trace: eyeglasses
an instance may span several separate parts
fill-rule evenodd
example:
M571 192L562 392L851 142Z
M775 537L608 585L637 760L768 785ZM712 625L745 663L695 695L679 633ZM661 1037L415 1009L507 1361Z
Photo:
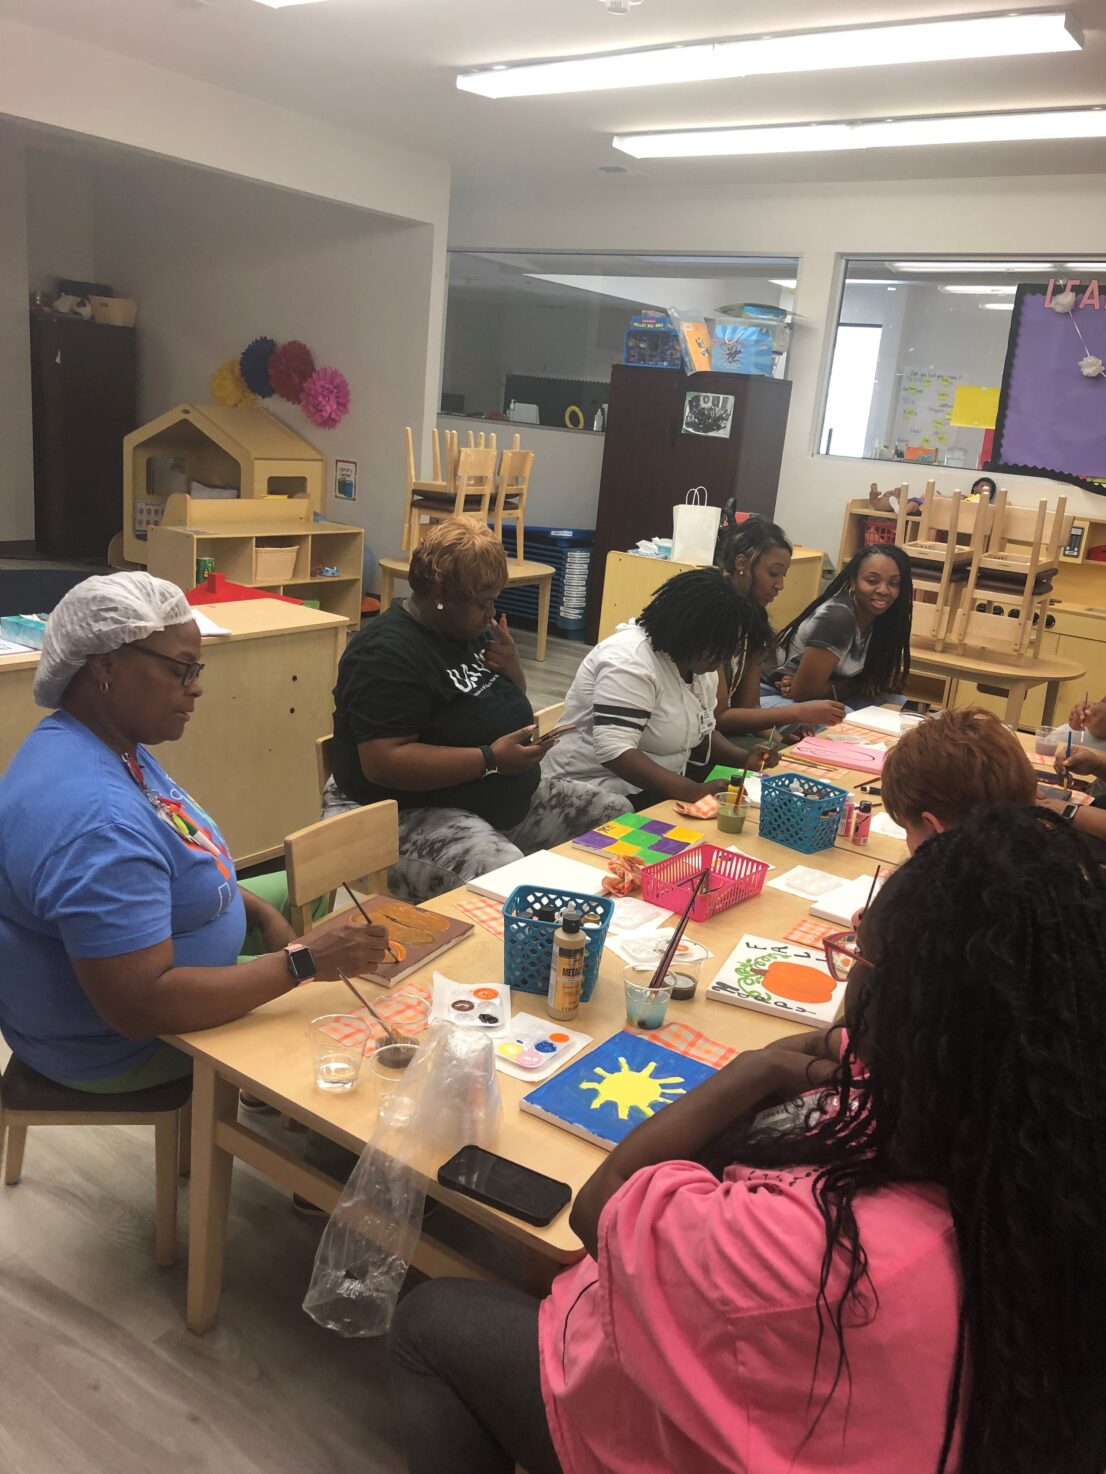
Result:
M129 648L134 652L174 665L181 669L180 683L182 687L186 688L194 684L199 678L205 668L205 664L198 662L189 662L179 658L166 655L144 646L132 644Z
M844 931L826 938L823 943L824 952L827 966L832 976L838 981L846 981L855 965L864 962L856 933L852 931Z

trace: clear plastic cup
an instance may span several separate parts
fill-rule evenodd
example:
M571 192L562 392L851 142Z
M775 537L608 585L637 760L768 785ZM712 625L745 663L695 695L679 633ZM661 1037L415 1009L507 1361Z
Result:
M357 1086L366 1049L371 1039L371 1032L364 1020L344 1014L330 1014L315 1018L307 1025L306 1032L313 1056L314 1081L318 1089L332 1092L349 1092Z
M643 965L631 965L626 967L623 972L625 995L626 1019L631 1026L644 1030L658 1029L664 1024L668 1005L673 993L673 976L668 973L657 986L651 986L657 964Z
M420 1046L413 1044L383 1044L371 1053L369 1067L378 1101L388 1096L405 1077L406 1072Z
M1035 740L1035 752L1038 756L1053 758L1060 744L1060 738L1054 735L1054 729L1049 726L1041 726L1036 729Z

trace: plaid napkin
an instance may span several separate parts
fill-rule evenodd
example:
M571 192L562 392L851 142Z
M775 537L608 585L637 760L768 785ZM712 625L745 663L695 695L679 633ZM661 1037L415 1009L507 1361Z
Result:
M693 803L684 801L676 801L674 805L678 814L687 817L695 817L703 819L713 819L717 817L719 801L716 796L709 794Z
M504 922L502 905L487 898L474 896L463 900L459 900L455 903L460 910L496 937L502 940L504 936Z
M688 1025L681 1023L670 1023L657 1030L644 1031L662 1045L688 1057L717 1068L728 1063L738 1055L738 1050L713 1039ZM639 1034L643 1032L627 1024L625 1028L630 1032Z
M431 988L418 984L406 984L393 992L372 1002L381 1019L403 1032L416 1033L426 1025L431 1001ZM357 1020L357 1025L351 1026L338 1022L325 1026L324 1032L340 1043L352 1043L364 1033L370 1043L374 1044L384 1037L384 1031L362 1006L349 1009L345 1017Z
M842 927L810 919L803 919L797 923L788 931L783 934L785 939L807 946L818 947L825 938L841 933Z

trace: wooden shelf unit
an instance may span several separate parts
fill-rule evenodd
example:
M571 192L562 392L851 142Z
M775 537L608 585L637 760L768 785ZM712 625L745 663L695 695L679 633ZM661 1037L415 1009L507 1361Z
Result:
M310 503L289 500L276 518L274 506L265 507L270 520L247 522L240 516L243 502L198 502L182 495L189 517L211 523L204 526L164 525L150 529L147 546L149 572L173 582L186 591L197 584L197 560L211 557L218 571L234 582L305 600L316 600L321 611L343 616L355 630L361 618L363 551L364 532L361 528L328 522L310 522ZM258 546L295 547L296 557L291 576L277 581L255 577L255 557ZM320 566L337 566L338 577L315 576L311 570Z

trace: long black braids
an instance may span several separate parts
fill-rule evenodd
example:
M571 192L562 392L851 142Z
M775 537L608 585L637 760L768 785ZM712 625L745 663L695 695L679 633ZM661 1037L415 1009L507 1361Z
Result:
M646 632L654 649L669 655L682 670L692 663L709 660L719 665L732 658L745 644L755 617L752 602L739 593L716 568L707 567L683 572L662 585L637 619Z
M818 1418L848 1372L849 1327L877 1313L855 1209L863 1195L897 1182L933 1183L945 1189L955 1231L962 1286L958 1337L936 1474L1102 1474L1106 1461L1106 1099L1101 1083L1106 1047L1106 878L1084 840L1050 812L1027 807L986 810L929 841L889 880L861 924L861 945L867 964L850 980L847 1046L818 1118L810 1115L782 1135L736 1129L714 1143L708 1165L815 1166L814 1195L827 1230L817 1309L837 1339L837 1371Z
M910 561L904 550L895 545L880 544L864 548L849 561L823 592L790 622L779 634L778 643L785 661L801 624L826 602L850 588L866 562L874 556L886 556L896 563L900 577L900 591L893 604L874 621L864 669L858 679L858 693L871 699L883 693L902 692L910 670L910 642L913 592Z

